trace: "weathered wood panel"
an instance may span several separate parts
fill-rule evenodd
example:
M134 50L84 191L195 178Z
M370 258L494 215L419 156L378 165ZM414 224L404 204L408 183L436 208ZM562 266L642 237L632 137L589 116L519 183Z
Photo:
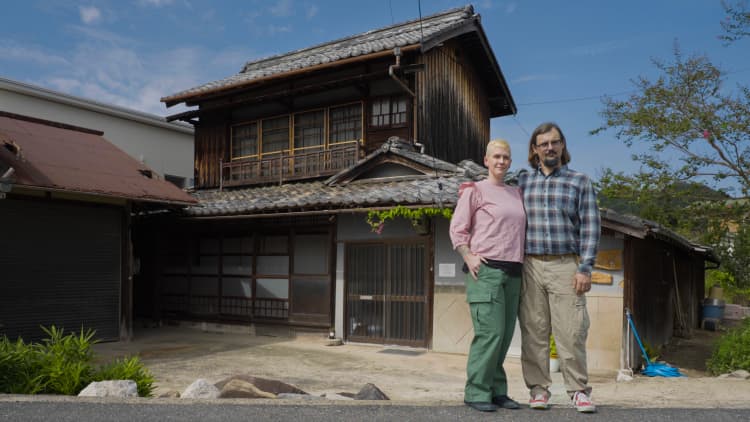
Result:
M420 58L426 66L425 71L418 74L417 81L418 106L417 111L417 140L426 145L426 153L451 162L458 162L469 157L480 164L490 135L490 111L485 87L470 61L463 55L455 42L448 42L441 47L437 47Z
M196 127L195 134L195 186L198 188L214 188L219 187L221 178L221 162L225 162L228 160L229 126L225 121L217 119L206 122L202 122Z

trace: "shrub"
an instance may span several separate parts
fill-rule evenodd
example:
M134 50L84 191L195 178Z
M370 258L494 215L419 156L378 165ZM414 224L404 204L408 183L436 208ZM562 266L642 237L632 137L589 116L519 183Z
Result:
M717 375L730 372L741 369L750 371L750 318L746 318L739 327L730 330L719 338L714 348L712 355L707 362L707 368L710 373Z
M34 394L40 392L43 388L42 381L42 377L39 373L39 369L40 365L37 351L33 345L26 345L21 338L14 342L9 341L4 335L0 340L0 393L25 394Z
M94 356L91 346L96 343L94 330L81 330L79 334L70 333L64 336L64 330L51 325L49 329L42 327L47 336L41 343L26 343L20 338L13 343L5 336L0 337L0 393L25 394L43 393L48 394L76 395L92 381L131 379L137 383L139 396L151 396L154 379L137 357L123 358L95 369L92 363Z
M152 396L153 390L153 384L155 380L149 370L142 364L137 356L132 356L119 359L107 364L101 366L94 375L92 381L113 380L132 380L136 382L139 396L144 397L148 397Z
M39 370L43 387L41 392L51 394L76 395L90 382L93 369L91 362L93 358L93 352L90 347L97 342L93 338L96 332L90 329L85 332L82 328L79 335L72 334L64 335L64 330L51 325L49 329L42 327L47 336L41 345L37 345L39 364Z

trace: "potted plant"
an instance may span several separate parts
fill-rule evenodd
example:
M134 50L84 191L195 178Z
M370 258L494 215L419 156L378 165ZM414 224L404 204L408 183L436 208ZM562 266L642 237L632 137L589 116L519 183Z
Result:
M550 372L558 372L560 368L559 363L556 345L554 338L551 334L550 337Z

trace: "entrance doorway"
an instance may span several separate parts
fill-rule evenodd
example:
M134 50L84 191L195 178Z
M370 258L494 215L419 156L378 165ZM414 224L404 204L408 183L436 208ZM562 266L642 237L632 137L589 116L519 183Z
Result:
M348 340L371 343L404 345L416 347L427 347L429 341L428 334L430 330L429 272L427 246L423 240L368 243L351 243L346 245L345 275L347 292L346 315L346 335Z

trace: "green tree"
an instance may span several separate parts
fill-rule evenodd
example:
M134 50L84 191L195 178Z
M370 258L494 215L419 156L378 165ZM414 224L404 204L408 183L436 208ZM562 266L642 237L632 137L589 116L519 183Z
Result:
M627 99L622 101L609 97L604 98L602 115L606 124L592 131L592 135L610 129L614 130L615 136L630 147L636 143L647 146L646 152L635 154L633 158L641 163L645 173L652 174L656 180L672 178L676 181L700 181L708 178L717 181L727 180L737 185L744 196L750 194L750 88L739 85L737 96L725 90L723 73L704 56L694 56L684 59L677 47L674 54L674 62L670 63L654 60L654 64L661 74L655 81L641 76L634 83L637 91Z
M750 11L747 0L739 0L731 2L727 1L722 1L722 5L727 15L726 19L720 23L725 33L718 37L729 43L733 42L750 35Z
M690 238L706 241L714 240L718 241L720 234L711 239L704 237L710 230L706 215L719 215L723 209L716 206L731 198L723 192L714 190L700 183L684 183L665 173L650 173L642 172L631 175L616 173L610 169L605 169L596 184L600 206L624 213L633 214L670 228Z

